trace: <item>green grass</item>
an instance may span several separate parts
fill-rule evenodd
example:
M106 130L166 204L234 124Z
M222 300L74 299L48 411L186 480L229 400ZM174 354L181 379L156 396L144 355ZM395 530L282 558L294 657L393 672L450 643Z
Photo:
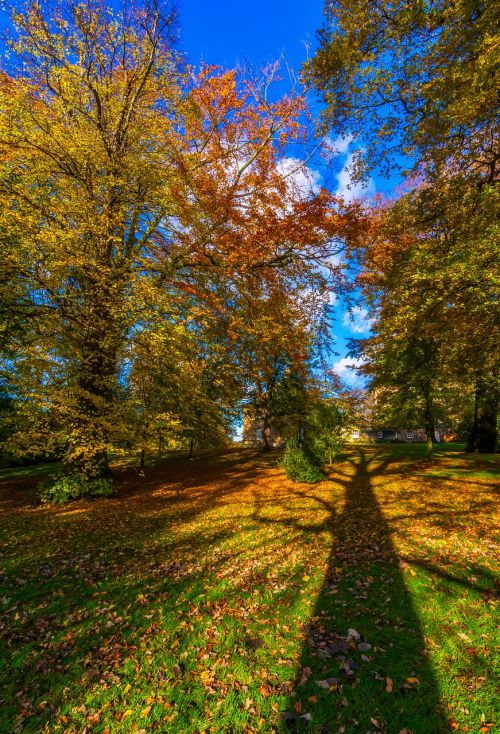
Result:
M494 457L467 456L454 446L439 446L435 464L423 462L424 447L395 444L353 448L327 481L313 486L290 483L277 466L277 457L238 450L189 462L162 462L141 477L131 470L118 476L119 497L53 508L30 505L30 482L11 477L0 492L2 568L0 598L2 646L0 657L0 732L128 733L151 732L315 732L439 734L454 730L475 732L493 730L495 673L493 669L496 613L494 524Z
M0 469L0 479L9 479L26 478L46 475L57 472L60 467L60 463L49 463L45 464L36 464L28 466L10 467Z

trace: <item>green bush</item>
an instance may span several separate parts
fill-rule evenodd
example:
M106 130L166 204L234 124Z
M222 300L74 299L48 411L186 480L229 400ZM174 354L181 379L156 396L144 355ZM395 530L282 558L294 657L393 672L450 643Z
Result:
M39 488L41 501L57 504L62 504L72 500L90 496L93 497L103 497L110 496L113 492L113 485L111 480L106 478L87 480L83 477L78 475L62 475L57 477L53 477L40 483Z
M343 437L337 433L325 431L314 437L313 441L314 449L314 454L321 458L323 463L332 464L340 457L344 444Z
M316 483L323 479L324 475L319 465L316 457L304 447L294 445L293 443L288 443L285 449L284 455L281 462L281 466L287 475L293 482Z

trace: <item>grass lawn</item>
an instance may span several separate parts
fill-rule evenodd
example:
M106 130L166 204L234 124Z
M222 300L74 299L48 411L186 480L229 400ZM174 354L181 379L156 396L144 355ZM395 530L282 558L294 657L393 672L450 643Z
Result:
M344 461L333 468L329 480L312 486L289 483L276 465L276 458L241 449L189 462L167 462L148 468L144 477L125 470L118 476L118 497L51 508L33 504L34 477L6 475L0 483L0 633L0 732L73 733L201 733L288 732L421 734L494 731L495 639L498 611L495 589L495 458L464 455L457 446L440 446L434 465L423 462L424 446L393 445L351 446Z

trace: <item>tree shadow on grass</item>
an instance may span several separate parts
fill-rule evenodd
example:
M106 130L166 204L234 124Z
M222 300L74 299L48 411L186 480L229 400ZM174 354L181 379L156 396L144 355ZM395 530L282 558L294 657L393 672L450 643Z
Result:
M447 730L437 710L438 698L420 627L402 578L388 528L372 492L372 477L392 471L392 457L365 450L353 470L315 488L288 484L277 471L269 472L269 459L250 452L219 457L212 462L167 465L147 471L143 481L126 474L118 498L60 508L13 507L13 524L6 541L10 559L5 579L8 584L3 633L6 654L0 666L6 680L0 694L12 712L0 716L0 731L95 732L131 732L147 724L154 731L240 733L258 728L246 706L247 692L256 671L272 662L274 646L284 658L269 673L262 695L253 688L256 709L273 695L288 700L289 717L276 724L284 731L367 732L438 734ZM332 540L327 574L310 622L298 632L305 645L300 651L292 620L307 618L298 605L304 592L304 569L316 553L327 555ZM217 664L216 681L200 675ZM296 681L284 679L296 666L300 662ZM140 710L152 705L144 722ZM294 546L306 549L294 557ZM135 713L121 718L130 707Z
M392 458L370 457L371 451L360 449L353 476L341 478L339 483L345 491L345 503L341 514L335 511L335 503L316 496L316 500L329 512L328 518L318 527L300 528L312 532L329 529L333 539L327 572L310 621L304 629L304 644L297 676L287 711L281 714L282 731L308 730L324 734L370 732L425 734L441 734L449 730L439 709L438 689L428 657L421 627L399 567L399 560L393 545L388 525L379 507L372 487L371 476L386 470ZM304 496L315 497L312 489L304 491Z
M110 691L101 698L118 713L127 710L123 676L134 677L138 659L141 655L141 684L154 695L173 683L177 653L165 654L165 647L182 646L193 598L205 591L204 582L225 561L229 563L237 554L221 548L234 531L231 526L198 524L219 503L235 504L241 491L266 468L250 452L243 456L232 454L204 463L160 467L145 473L144 482L130 474L124 474L118 497L91 502L78 502L62 507L33 507L29 486L10 501L9 485L5 492L5 525L0 539L3 561L0 571L0 732L63 731L71 719L71 731L99 731L98 692ZM161 656L148 658L144 650L161 651ZM208 601L207 611L214 612Z

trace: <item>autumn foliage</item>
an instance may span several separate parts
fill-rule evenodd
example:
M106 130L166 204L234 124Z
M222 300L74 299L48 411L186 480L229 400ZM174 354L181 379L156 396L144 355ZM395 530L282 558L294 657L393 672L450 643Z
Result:
M217 441L227 435L232 416L272 351L292 364L306 363L314 337L311 324L323 322L330 289L338 287L338 269L329 259L355 220L327 191L302 187L286 163L286 145L300 143L307 134L305 98L298 88L277 99L272 88L279 69L273 65L255 79L245 79L237 72L204 67L198 74L182 66L170 42L171 17L164 17L159 6L134 7L120 15L100 4L34 4L16 18L18 36L12 48L16 59L2 76L0 118L2 251L6 266L3 286L8 297L3 325L8 356L4 373L8 394L17 396L8 449L20 455L61 454L67 469L91 482L109 474L108 449L143 452L154 444Z

